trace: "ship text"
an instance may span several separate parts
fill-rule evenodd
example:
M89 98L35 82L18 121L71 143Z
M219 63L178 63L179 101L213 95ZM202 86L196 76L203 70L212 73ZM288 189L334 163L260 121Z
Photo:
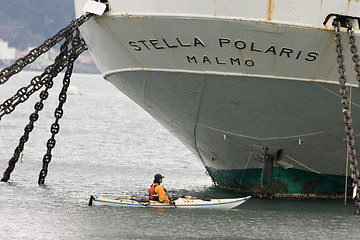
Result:
M263 55L280 57L281 58L297 60L302 60L308 62L313 62L318 58L319 54L318 52L301 49L296 49L286 46L280 46L262 41L246 41L242 39L219 38L214 41L209 41L207 43L198 37L183 39L179 37L173 38L151 39L143 39L135 41L129 41L128 43L132 49L138 52L147 51L161 51L165 49L175 49L188 48L207 49L209 52L212 49L219 48L223 51L227 52L236 50L242 54L242 52L247 52L252 53L252 57L258 54ZM202 60L204 62L211 63L212 61L205 55ZM218 64L221 64L216 56L213 60ZM188 61L190 56L188 56ZM245 65L246 59L244 63Z

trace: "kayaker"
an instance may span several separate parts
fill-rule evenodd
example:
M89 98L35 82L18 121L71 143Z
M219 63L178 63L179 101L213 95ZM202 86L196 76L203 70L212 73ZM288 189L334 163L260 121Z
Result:
M148 190L149 195L149 199L152 200L162 202L171 203L172 205L172 201L166 196L165 190L166 191L162 185L161 184L163 180L164 176L163 176L159 173L154 176L154 180L153 183Z

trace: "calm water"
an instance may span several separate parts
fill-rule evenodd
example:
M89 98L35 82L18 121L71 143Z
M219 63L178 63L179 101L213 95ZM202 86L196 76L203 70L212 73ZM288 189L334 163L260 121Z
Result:
M144 197L155 173L159 172L166 176L164 185L172 195L187 194L200 197L236 197L240 195L213 187L200 162L177 140L165 130L146 113L98 75L74 74L61 125L45 185L41 187L37 185L37 179L46 149L46 141L50 136L49 127L53 120L53 110L56 104L59 85L62 79L57 77L56 83L25 148L23 157L18 163L8 183L0 183L0 239L346 239L360 239L360 217L354 215L352 201L345 208L342 201L265 200L253 198L235 210L200 210L129 208L87 205L90 195L127 198L134 197ZM4 171L31 113L38 96L37 92L28 102L18 107L15 112L3 118L0 123L0 172ZM12 78L7 84L0 86L0 97L1 103L21 86L27 84L35 72L26 72Z

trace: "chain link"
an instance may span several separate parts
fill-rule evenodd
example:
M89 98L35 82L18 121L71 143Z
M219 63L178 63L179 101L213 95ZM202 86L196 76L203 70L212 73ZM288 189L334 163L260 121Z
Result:
M38 184L43 185L45 181L45 177L47 176L48 169L48 165L50 162L52 157L51 152L54 147L56 143L55 136L60 130L59 120L63 117L63 105L65 104L67 96L67 90L70 84L70 80L72 73L74 63L77 57L75 49L81 44L81 40L79 36L80 32L77 30L75 36L72 41L72 49L69 50L69 60L67 65L67 69L63 78L63 86L59 95L59 102L58 106L55 110L54 114L55 118L55 122L51 126L50 132L52 133L51 137L47 143L47 151L43 158L43 163L42 168L39 174Z
M343 112L345 116L344 119L344 123L346 124L345 131L347 134L346 140L347 142L347 150L350 162L350 167L352 172L351 176L353 180L352 188L356 189L355 204L355 213L360 215L360 183L358 178L359 174L357 167L358 163L356 159L355 141L353 137L354 130L351 125L352 121L351 116L351 109L349 97L347 95L349 90L346 85L347 81L345 74L346 69L344 63L343 47L342 40L340 32L341 27L341 23L336 18L333 23L335 30L336 51L338 55L337 57L338 67L338 73L340 74L339 81L341 85L340 92L342 96ZM349 41L351 45L351 51L353 54L353 60L355 64L355 69L357 72L357 77L359 81L359 58L357 54L357 48L355 44L355 39L353 35L353 31L350 23L348 23Z
M358 52L358 48L356 45L356 43L354 31L352 26L350 25L349 24L348 31L349 36L349 40L350 46L351 44L350 50L353 55L352 58L353 63L354 61L354 68L356 72L357 73L356 78L358 81L358 87L360 87L360 67L359 60L360 62L359 56L357 52Z
M9 180L10 176L13 171L26 142L28 141L30 132L34 129L34 124L39 118L39 113L42 109L44 105L44 101L48 98L48 90L52 88L53 84L53 80L66 66L67 68L63 82L63 87L59 96L59 104L54 114L56 119L55 123L51 127L52 137L48 140L47 147L47 154L44 156L43 163L42 177L39 176L39 184L43 184L47 171L47 166L51 159L51 150L55 145L55 140L54 136L59 132L60 127L58 122L61 117L63 112L62 107L66 100L66 92L69 85L74 62L83 51L88 50L84 40L85 39L80 38L80 32L78 28L82 23L90 18L93 14L84 14L83 16L75 20L71 25L66 28L61 30L56 36L64 34L65 40L61 46L59 55L55 59L54 63L46 68L42 74L33 78L28 86L20 88L14 96L8 99L2 104L0 106L0 119L5 114L11 113L19 103L25 102L32 94L40 89L45 85L45 89L39 94L40 100L34 106L35 111L29 117L30 122L25 126L23 135L19 140L19 145L15 148L13 156L8 163L8 167L5 171L1 180L5 182ZM2 78L7 80L9 76L16 74L20 68L20 70L28 64L23 65L24 59L28 57L32 62L33 54L29 54L20 61L16 61L14 65L2 71L0 74L7 76ZM69 51L68 49L69 43L73 46ZM44 42L48 45L48 40ZM33 53L37 53L39 51L33 51ZM43 48L41 46L35 49ZM73 35L75 31L75 37Z
M42 44L38 47L33 49L25 56L21 58L14 62L11 66L4 69L0 71L0 85L8 81L10 77L22 71L24 67L33 62L41 55L49 50L55 45L64 39L68 35L74 32L74 30L79 28L82 24L91 18L94 15L90 13L86 13L74 20L66 27L60 30L57 34L52 37L48 39Z
M70 43L71 39L65 39L64 43L60 47L61 53L55 58L55 63L47 67L42 74L35 77L30 81L29 85L18 90L16 94L11 97L3 102L0 106L0 118L6 114L8 114L15 110L15 107L21 103L25 102L31 95L43 87L45 83L54 77L60 72L64 69L68 62L69 54L61 50ZM65 33L59 35L63 38L62 35L66 33L66 36L72 35L76 28L75 27L81 25L84 21L89 19L92 15L90 14L84 14L83 16L75 20L66 28L60 31ZM6 80L11 76L17 73L20 68L20 72L26 65L20 65L24 62L23 60L18 63L17 61L10 67L3 70L0 74L4 73L4 77L0 77L0 85L2 80ZM79 38L77 41L82 44L76 44L75 52L77 57L83 52L88 49L84 40ZM26 56L23 59L32 57L31 53ZM35 49L41 49L41 46ZM33 52L39 52L38 50ZM58 39L56 37L56 42ZM47 40L45 43L49 42Z
M39 95L41 100L35 104L34 109L35 107L35 112L31 114L29 118L30 120L29 124L24 128L24 134L19 141L19 145L15 149L13 157L9 160L8 167L5 171L1 180L2 181L8 181L13 170L14 170L16 162L17 162L21 152L23 151L24 146L28 139L29 135L33 128L35 122L39 117L38 113L42 110L43 106L43 102L48 98L48 90L52 88L53 84L53 78L57 76L58 72L54 70L62 64L59 61L64 58L67 54L67 45L71 42L73 38L72 34L67 36L64 42L61 47L62 50L56 59L58 60L53 65L52 71L49 71L48 76L46 79L47 80L44 84L45 88Z
M24 134L19 140L19 145L15 148L13 156L9 161L8 163L8 167L3 174L3 179L2 177L1 181L6 182L8 181L12 172L13 171L21 153L23 151L25 143L26 143L29 138L29 135L31 131L32 131L34 127L34 123L38 120L39 116L39 112L43 109L44 104L43 102L47 99L49 95L48 91L53 85L53 80L51 79L46 85L45 89L39 94L40 100L40 101L35 104L34 107L35 111L31 114L29 118L30 122L25 126L24 130Z

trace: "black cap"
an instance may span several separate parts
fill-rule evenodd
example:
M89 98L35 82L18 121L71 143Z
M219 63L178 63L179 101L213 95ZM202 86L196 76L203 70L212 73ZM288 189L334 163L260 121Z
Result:
M155 180L159 180L160 179L165 178L165 176L162 176L162 175L158 173L158 175L157 173L154 177Z

